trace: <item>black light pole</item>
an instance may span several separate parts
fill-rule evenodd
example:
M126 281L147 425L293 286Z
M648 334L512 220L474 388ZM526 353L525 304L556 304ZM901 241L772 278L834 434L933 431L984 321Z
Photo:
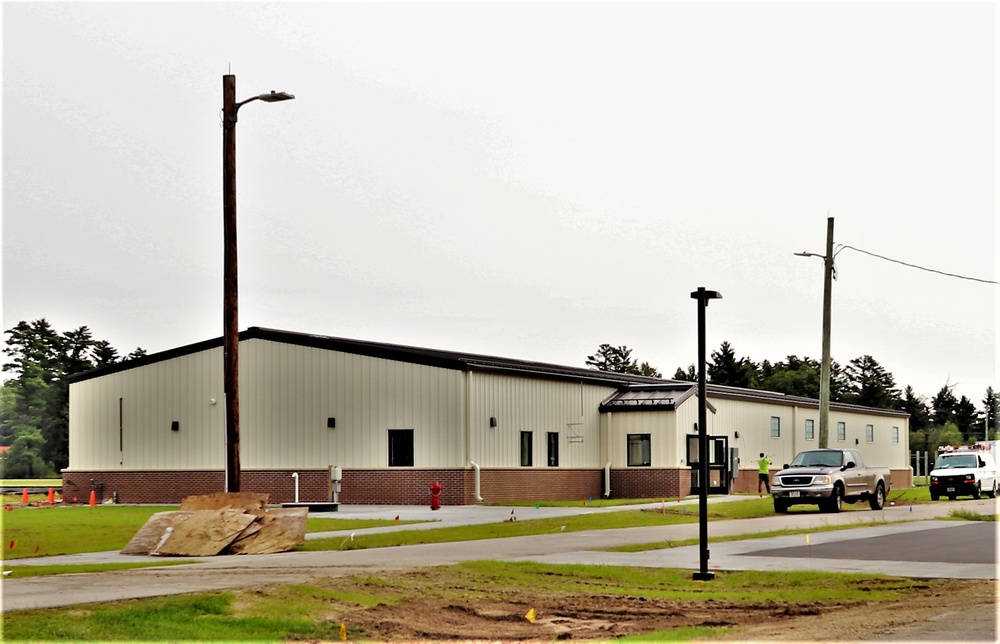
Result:
M698 423L699 457L699 531L700 553L700 571L693 574L693 579L706 581L714 579L714 573L708 571L709 550L708 545L708 506L707 502L709 471L708 443L706 429L707 422L706 379L705 367L706 361L706 350L705 311L710 299L721 299L722 295L715 291L708 291L700 286L696 292L691 293L691 298L698 300L698 394L699 400Z
M224 351L224 388L226 403L226 492L240 492L239 413L238 354L239 350L238 321L236 183L236 127L238 110L242 105L257 100L272 102L294 99L293 95L282 92L273 92L256 96L241 102L235 102L236 81L234 74L223 75L223 194L224 216L224 293L223 297L224 319L223 347Z

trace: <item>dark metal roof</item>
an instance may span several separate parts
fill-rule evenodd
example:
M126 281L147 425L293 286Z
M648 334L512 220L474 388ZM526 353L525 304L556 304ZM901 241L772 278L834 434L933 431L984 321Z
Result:
M466 353L293 332L257 327L252 327L240 333L240 341L257 339L286 344L309 347L454 370L519 374L551 379L582 381L619 387L626 387L633 384L660 384L676 382L657 378L577 367L570 367L545 363ZM222 346L222 338L217 338L72 375L68 378L68 382L78 382Z
M721 385L708 384L706 388L709 396L719 398L751 401L819 409L819 401L815 399L763 390L747 389ZM891 416L904 418L909 416L908 412L897 410L868 407L859 405L830 401L830 410L868 413L878 415Z
M692 383L677 383L650 387L646 386L634 386L611 395L601 403L599 408L601 412L616 411L673 411L684 400L696 392L696 385Z
M455 370L529 375L540 378L592 383L618 387L620 391L601 403L601 410L671 410L690 396L697 394L696 383L537 362L474 354L358 340L254 327L240 333L240 341L257 339ZM72 375L67 378L68 383L79 382L223 346L223 339L219 337ZM709 384L705 385L709 397L818 408L819 400L773 392ZM830 409L902 417L908 417L907 412L831 402Z

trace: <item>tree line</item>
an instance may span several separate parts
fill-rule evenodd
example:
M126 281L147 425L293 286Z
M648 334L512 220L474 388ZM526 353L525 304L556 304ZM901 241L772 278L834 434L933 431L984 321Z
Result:
M830 401L903 411L910 414L910 449L935 451L938 446L968 444L985 438L988 425L990 441L997 438L998 398L992 387L988 387L981 402L981 412L967 396L955 397L953 385L947 383L931 398L916 394L911 385L899 390L894 376L870 355L862 355L843 366L831 360ZM808 357L787 356L785 360L772 363L766 359L759 362L739 356L727 340L706 360L706 380L714 384L771 391L815 399L819 399L821 363ZM586 365L601 370L660 377L660 372L646 362L639 364L628 347L602 344L594 354L587 357ZM697 381L697 368L692 364L686 368L678 367L672 377L677 380Z
M44 318L30 322L22 321L7 331L3 371L11 374L0 389L0 445L9 447L2 459L2 476L10 478L44 478L56 476L68 463L69 388L67 377L73 374L143 356L147 353L140 347L123 357L108 341L95 339L87 325L60 334Z

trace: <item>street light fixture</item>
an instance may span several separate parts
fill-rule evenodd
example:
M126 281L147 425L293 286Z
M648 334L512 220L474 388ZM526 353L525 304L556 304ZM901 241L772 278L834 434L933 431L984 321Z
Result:
M707 422L706 377L705 369L706 355L705 311L710 299L722 299L722 295L716 291L709 291L700 286L697 291L691 293L691 298L698 300L698 395L699 399L698 424L699 468L698 466L699 511L700 571L693 574L693 579L705 581L714 579L715 574L707 570L709 557L708 542L708 511L707 504L709 469L708 443L706 429Z
M236 127L238 110L243 105L258 100L269 103L294 99L292 94L274 91L256 96L241 102L235 101L236 83L235 75L229 74L223 76L223 184L224 228L224 333L223 338L224 360L224 387L226 403L226 492L240 492L239 413L239 361L238 312L236 198Z

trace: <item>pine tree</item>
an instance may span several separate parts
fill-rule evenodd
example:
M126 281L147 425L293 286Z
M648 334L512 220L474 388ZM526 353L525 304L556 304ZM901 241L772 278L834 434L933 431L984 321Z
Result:
M712 352L710 361L706 368L708 380L715 384L746 388L752 388L758 382L757 366L745 357L736 360L734 348L725 340L718 351Z
M892 409L897 407L903 401L899 391L896 387L894 377L870 355L865 355L851 361L845 369L845 375L848 385L845 402L871 407Z

